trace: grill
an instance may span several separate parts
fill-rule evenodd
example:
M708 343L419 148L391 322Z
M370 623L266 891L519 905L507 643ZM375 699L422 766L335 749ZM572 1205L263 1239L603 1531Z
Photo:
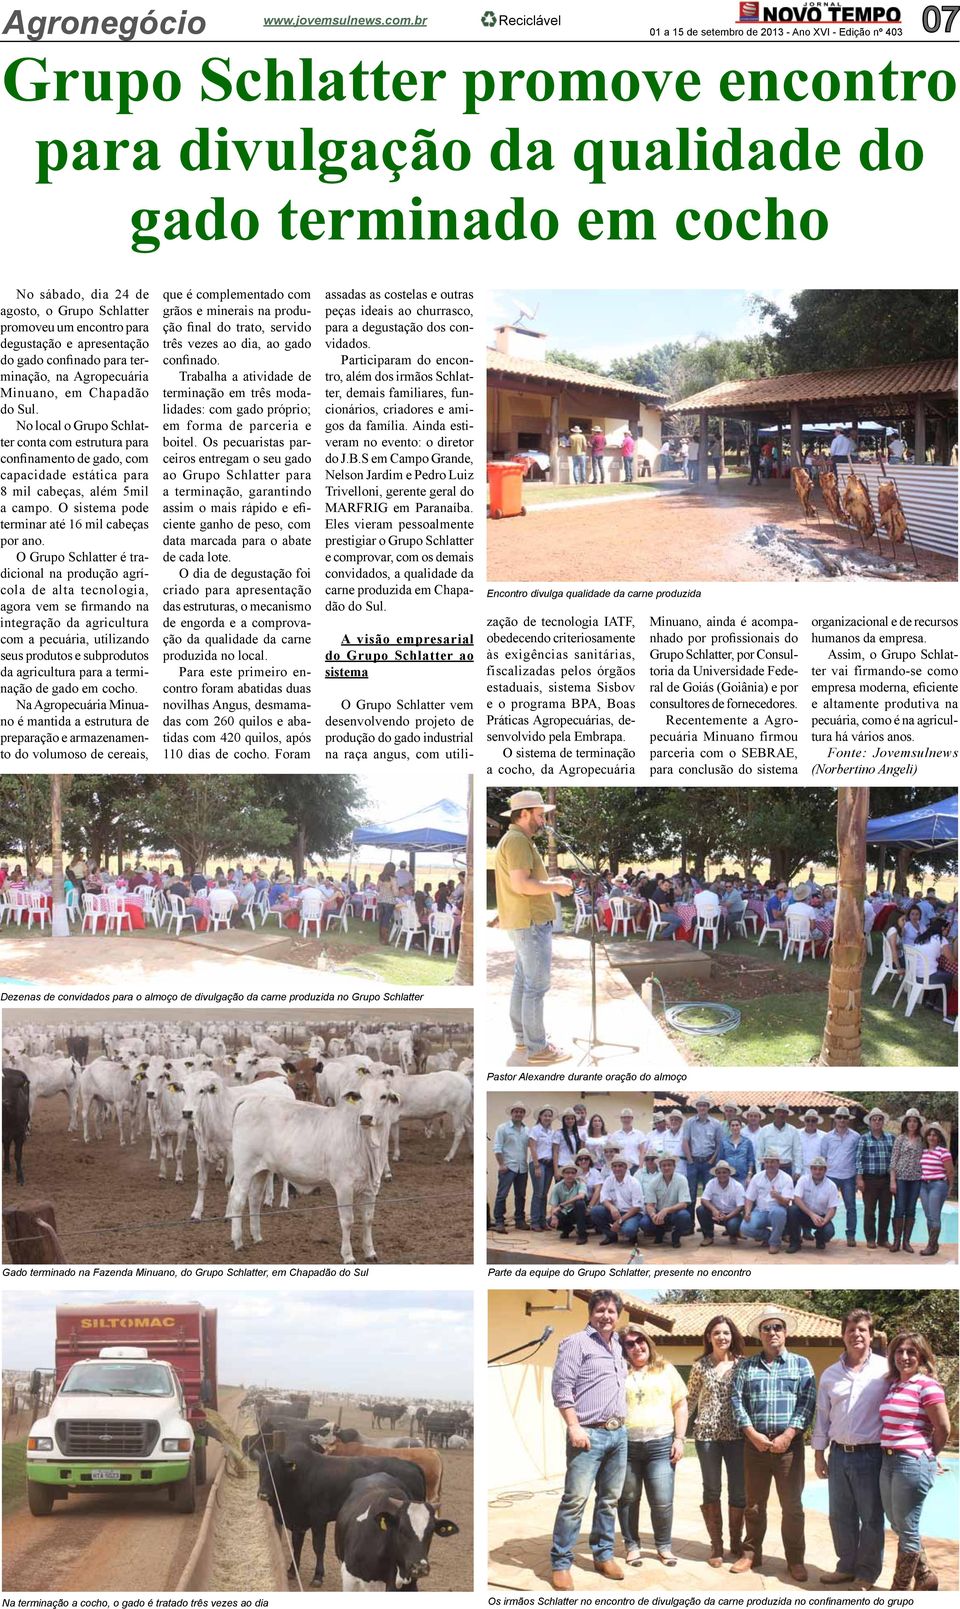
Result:
M56 1429L56 1438L59 1449L67 1457L81 1459L101 1459L114 1458L133 1459L147 1457L153 1449L159 1434L159 1422L135 1420L128 1421L71 1419L58 1422Z

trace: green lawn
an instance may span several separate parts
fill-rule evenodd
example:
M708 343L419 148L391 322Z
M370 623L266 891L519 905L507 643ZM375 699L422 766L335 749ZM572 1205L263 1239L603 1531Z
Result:
M377 926L371 922L352 922L347 936L335 930L323 935L321 945L335 966L353 964L375 973L387 984L419 987L444 985L452 982L456 961L455 955L444 960L441 948L436 947L432 956L426 956L418 942L407 952L401 947L379 945Z
M3 1443L2 1462L2 1508L4 1515L17 1508L24 1502L26 1494L25 1439Z

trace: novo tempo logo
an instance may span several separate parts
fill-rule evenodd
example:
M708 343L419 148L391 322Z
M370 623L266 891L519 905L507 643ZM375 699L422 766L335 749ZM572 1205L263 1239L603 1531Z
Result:
M740 22L757 22L759 19L759 0L740 0L739 7L739 18Z

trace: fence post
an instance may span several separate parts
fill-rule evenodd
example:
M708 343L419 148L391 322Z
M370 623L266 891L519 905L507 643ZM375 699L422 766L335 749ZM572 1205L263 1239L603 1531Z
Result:
M67 1261L57 1233L55 1208L52 1202L35 1202L2 1209L3 1229L12 1264L62 1264Z

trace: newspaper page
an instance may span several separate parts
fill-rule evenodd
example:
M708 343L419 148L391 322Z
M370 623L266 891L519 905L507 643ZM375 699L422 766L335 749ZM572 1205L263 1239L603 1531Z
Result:
M5 238L0 285L0 999L3 1063L3 1602L265 1607L296 1591L421 1590L486 1603L842 1600L848 1592L958 1592L957 855L957 318L955 181L958 6L684 0L663 13L445 6L277 15L241 4L0 13Z

